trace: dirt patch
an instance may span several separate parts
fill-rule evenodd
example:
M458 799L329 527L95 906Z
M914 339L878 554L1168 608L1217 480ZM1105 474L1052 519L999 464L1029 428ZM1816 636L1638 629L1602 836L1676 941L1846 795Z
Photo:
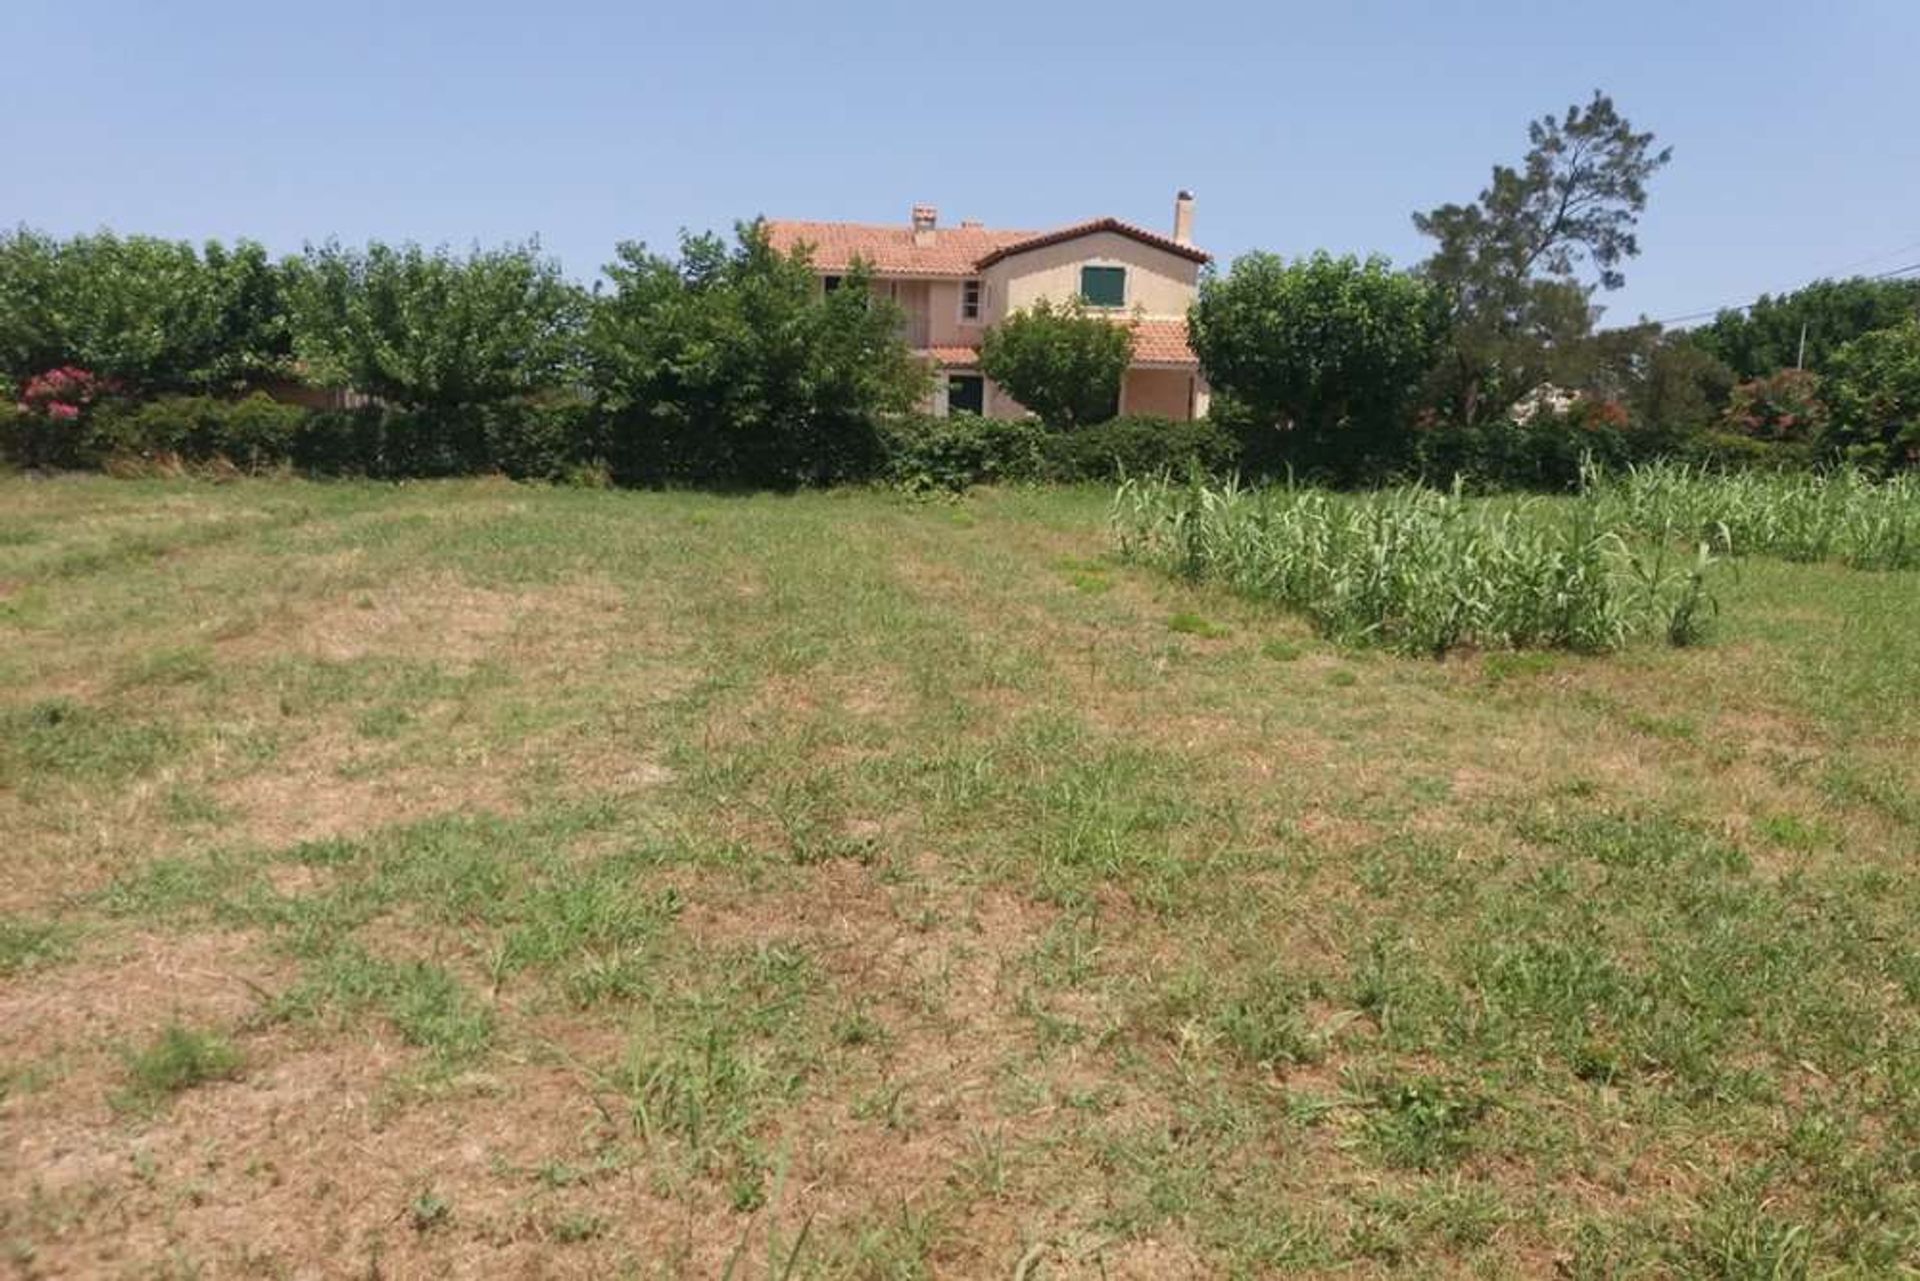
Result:
M591 580L555 585L526 585L507 590L473 584L445 573L289 602L259 626L221 643L223 651L237 657L296 655L327 662L347 662L371 656L415 658L463 668L488 659L533 659L561 665L582 658L581 641L592 638L591 652L601 654L617 639L625 611L625 596L609 583Z
M259 844L277 848L305 841L362 834L394 823L412 822L448 812L512 815L521 808L511 792L511 763L497 761L491 769L477 762L449 768L403 767L371 775L358 772L363 763L359 746L345 736L330 733L314 736L285 765L218 784L213 791L220 804L234 813L247 836Z

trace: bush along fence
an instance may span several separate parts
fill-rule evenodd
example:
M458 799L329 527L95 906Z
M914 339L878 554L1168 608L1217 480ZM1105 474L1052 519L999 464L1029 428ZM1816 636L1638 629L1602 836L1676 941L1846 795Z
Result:
M1891 319L1832 347L1820 370L1768 370L1762 349L1739 345L1741 381L1701 340L1648 327L1576 336L1492 382L1449 337L1444 292L1379 260L1250 256L1202 284L1188 320L1191 342L1215 394L1213 423L1111 418L1130 347L1122 329L1072 303L1030 309L997 324L983 338L982 369L1040 416L1036 422L922 419L930 371L902 340L902 314L855 269L827 292L801 253L781 254L754 223L731 239L688 235L670 257L624 243L592 293L567 279L535 243L468 252L328 243L276 262L259 245L192 245L105 233L60 241L26 230L0 234L0 460L33 469L176 465L404 478L496 472L528 480L599 476L621 483L769 487L884 480L921 490L1007 480L1095 481L1167 471L1296 478L1358 488L1411 480L1489 490L1577 491L1586 459L1619 469L1667 458L1756 470L1855 465L1883 474L1920 466L1920 321Z

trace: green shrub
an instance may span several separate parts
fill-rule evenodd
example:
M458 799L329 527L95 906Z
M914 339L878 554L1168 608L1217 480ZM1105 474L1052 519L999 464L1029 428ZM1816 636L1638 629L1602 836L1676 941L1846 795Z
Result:
M1133 416L1046 435L1041 444L1042 477L1060 483L1101 482L1166 473L1184 474L1196 468L1208 474L1226 475L1238 465L1238 442L1228 430L1208 420L1180 421L1148 416Z
M1457 478L1476 490L1512 490L1568 493L1580 487L1584 467L1590 463L1613 469L1650 455L1666 443L1662 439L1633 430L1616 404L1582 399L1563 413L1541 412L1523 424L1506 418L1469 425L1445 424L1423 428L1416 437L1413 467L1416 475L1431 485L1448 486Z
M1855 465L1881 470L1920 468L1920 319L1909 319L1902 325L1862 335L1843 346L1833 355L1826 394L1833 413L1826 441L1829 450Z
M1782 369L1772 374L1743 382L1734 387L1720 423L1723 431L1759 440L1782 442L1809 442L1825 434L1828 412L1821 396L1821 380L1816 373L1798 369Z
M1026 480L1038 478L1046 432L1033 420L999 420L968 414L946 416L906 415L884 421L879 437L884 458L880 477L888 482L916 492L936 491L959 492L973 485Z
M597 419L590 405L577 401L541 403L514 401L488 406L478 411L489 467L517 480L561 480L598 456Z
M1808 469L1814 461L1813 449L1805 443L1759 439L1734 433L1713 431L1703 433L1687 442L1676 454L1680 457L1714 471L1796 471Z
M236 401L203 396L165 396L138 405L122 405L103 411L91 437L95 452L152 459L175 457L195 464L223 460L246 470L261 470L287 461L309 411L297 406L279 403L259 392Z
M60 240L23 228L0 235L0 369L19 379L63 364L82 367L135 393L229 390L283 370L289 352L283 271L258 244L242 241L230 247L209 241L204 247L141 236L121 237L106 231Z
M579 370L581 331L590 301L582 288L564 278L558 264L531 242L457 255L447 250L374 243L359 251L331 243L311 248L287 266L286 286L292 342L308 376L325 385L364 393L396 406L428 408L439 415L428 425L412 424L406 436L420 444L422 457L461 455L473 422L463 407L496 403L571 384Z
M1249 253L1236 260L1227 273L1204 278L1190 316L1191 343L1222 405L1235 406L1255 466L1319 475L1343 484L1376 480L1404 461L1408 445L1408 407L1444 329L1444 298L1417 276L1395 271L1384 257L1337 257L1321 252L1290 262L1270 253Z
M406 409L378 406L303 415L292 443L291 460L302 470L318 474L359 475L388 479L425 478L498 472L517 479L559 480L595 460L600 448L593 407L578 401L545 402L513 399L489 404L427 409Z
M1069 430L1113 417L1118 404L1122 381L1132 353L1131 330L1089 310L1078 298L1057 307L1044 298L1029 309L1015 313L986 332L980 354L982 372L1050 426Z
M653 255L637 244L622 244L607 271L613 288L596 300L588 333L589 379L607 426L607 461L621 481L786 487L871 478L880 465L879 418L908 411L927 389L927 371L902 340L899 309L875 297L861 271L848 272L838 290L823 293L803 253L786 255L772 248L762 226L741 226L735 247L712 236L684 237L677 260Z

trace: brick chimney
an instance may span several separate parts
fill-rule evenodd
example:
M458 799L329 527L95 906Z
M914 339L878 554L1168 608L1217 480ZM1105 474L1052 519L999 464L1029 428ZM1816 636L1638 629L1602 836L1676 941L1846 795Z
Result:
M936 241L937 210L933 205L917 204L912 207L911 218L914 246L919 247L931 247Z
M1172 239L1179 245L1192 245L1192 230L1194 197L1191 191L1182 188L1177 194L1175 202Z

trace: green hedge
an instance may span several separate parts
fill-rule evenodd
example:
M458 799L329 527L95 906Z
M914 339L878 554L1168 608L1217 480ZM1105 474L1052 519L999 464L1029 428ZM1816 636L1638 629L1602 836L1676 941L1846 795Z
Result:
M1208 420L1181 421L1149 416L1120 417L1067 432L1048 433L1042 444L1042 479L1061 483L1102 482L1167 473L1184 474L1196 468L1211 475L1224 475L1238 468L1239 446L1231 432Z
M996 420L966 413L943 417L912 415L886 420L880 428L881 480L914 491L961 491L973 485L1036 479L1040 473L1045 430L1032 420Z
M999 420L970 415L944 417L912 416L890 420L881 427L881 480L915 491L960 491L972 485L1011 482L1083 483L1108 482L1124 477L1190 472L1194 467L1219 476L1235 469L1237 442L1228 431L1208 421L1183 422L1151 417L1120 418L1067 430L1049 429L1033 419Z
M261 470L285 464L309 413L301 407L279 403L259 392L235 401L203 396L166 396L138 404L112 404L98 410L87 434L91 451L97 455L140 458L150 461L173 459L199 464L222 460L247 470Z

